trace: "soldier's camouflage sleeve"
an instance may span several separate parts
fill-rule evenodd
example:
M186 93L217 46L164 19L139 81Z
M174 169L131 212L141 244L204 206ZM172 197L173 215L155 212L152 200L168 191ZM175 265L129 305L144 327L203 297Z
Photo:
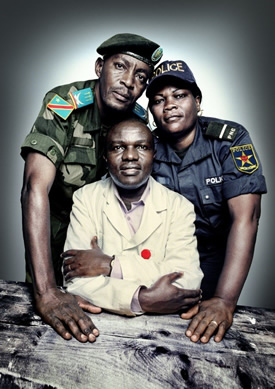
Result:
M29 151L35 151L41 153L51 160L57 169L62 161L63 161L66 149L69 143L70 131L69 132L70 121L61 118L49 109L48 110L47 105L56 94L53 92L48 92L45 97L39 114L29 134L25 139L21 147L21 156L25 159Z

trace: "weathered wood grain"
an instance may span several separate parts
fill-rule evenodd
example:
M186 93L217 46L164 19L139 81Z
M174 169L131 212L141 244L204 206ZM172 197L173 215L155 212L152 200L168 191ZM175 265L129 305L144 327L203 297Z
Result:
M75 340L65 341L59 336L33 312L31 290L23 283L0 281L0 305L1 309L0 328L0 388L90 388L97 389L113 388L117 389L140 388L144 389L197 388L275 388L275 311L245 307L239 307L235 315L233 325L222 342L218 344L212 340L206 345L192 343L184 334L188 324L177 315L144 315L133 319L105 313L91 316L101 333L95 344L81 344Z

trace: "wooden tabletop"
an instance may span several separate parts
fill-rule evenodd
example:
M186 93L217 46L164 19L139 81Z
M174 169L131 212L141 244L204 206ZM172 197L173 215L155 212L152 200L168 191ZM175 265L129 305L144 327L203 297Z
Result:
M179 315L144 315L133 318L124 317L107 313L92 316L94 322L100 331L100 335L95 343L80 343L74 339L66 342L50 327L42 322L33 310L31 289L23 283L0 281L0 304L1 310L0 329L0 388L72 388L113 389L204 388L275 388L275 310L246 307L239 306L236 311L233 324L222 343L216 343L212 340L207 344L193 343L184 335L188 322L180 319Z

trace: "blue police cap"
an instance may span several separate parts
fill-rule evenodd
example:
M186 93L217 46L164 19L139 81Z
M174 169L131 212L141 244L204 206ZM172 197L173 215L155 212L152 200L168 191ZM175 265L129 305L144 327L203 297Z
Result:
M165 84L168 80L167 79L172 78L177 79L182 81L182 84L186 85L188 89L190 89L195 97L198 96L202 99L202 95L201 91L197 85L195 78L191 70L185 62L181 60L176 60L174 61L165 61L160 64L154 71L148 86L146 92L147 97L150 97L160 86Z
M116 54L126 54L138 59L152 67L154 67L160 60L163 54L162 48L156 43L150 40L139 35L132 34L128 33L122 33L113 36L105 41L97 48L97 52L102 56L107 57Z

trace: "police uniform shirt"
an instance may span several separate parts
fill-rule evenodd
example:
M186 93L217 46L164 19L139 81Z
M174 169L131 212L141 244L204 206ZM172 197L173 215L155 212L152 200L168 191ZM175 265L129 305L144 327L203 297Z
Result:
M227 203L228 199L247 193L266 193L266 185L260 161L247 130L239 124L230 121L220 120L215 118L199 117L198 124L194 141L188 149L183 159L165 142L158 137L155 139L156 147L156 154L154 162L152 175L158 182L175 191L180 193L190 200L195 206L196 218L196 234L198 238L198 246L202 268L205 274L203 285L210 282L212 286L204 286L213 292L223 265L227 238L231 223ZM160 132L156 130L155 135L160 136Z

